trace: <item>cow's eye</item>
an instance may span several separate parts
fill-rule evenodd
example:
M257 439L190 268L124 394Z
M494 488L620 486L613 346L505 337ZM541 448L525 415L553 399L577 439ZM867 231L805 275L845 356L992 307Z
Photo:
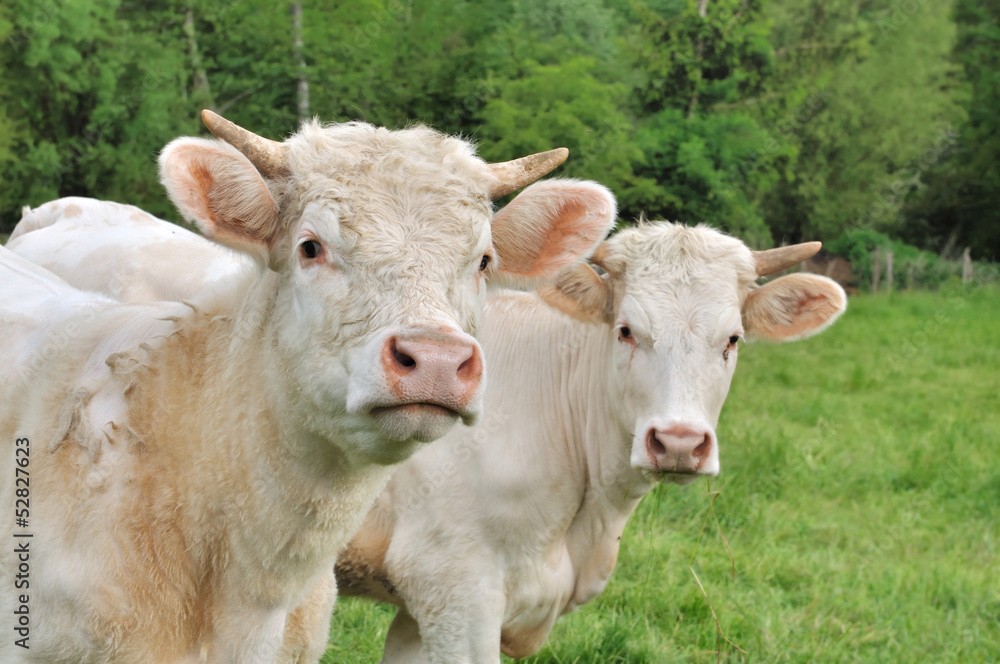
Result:
M623 341L632 341L633 339L632 333L629 327L623 324L619 329L619 339Z
M485 271L491 260L491 257L488 255L483 255L479 267L480 271Z
M728 361L729 353L732 351L736 350L738 341L741 339L740 335L731 335L728 340L728 344L726 348L722 354L724 361Z
M300 245L300 249L304 257L310 259L316 258L322 254L323 248L321 244L314 240L309 240L304 242Z

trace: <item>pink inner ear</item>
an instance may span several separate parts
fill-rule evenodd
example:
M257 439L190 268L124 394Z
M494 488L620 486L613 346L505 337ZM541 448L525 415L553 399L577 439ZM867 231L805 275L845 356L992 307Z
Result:
M531 282L554 277L562 269L578 260L596 247L613 225L616 208L613 195L604 187L595 183L569 180L550 180L533 184L495 216L494 223L494 242L501 259L500 271L509 276Z
M180 139L165 150L161 160L165 183L172 197L185 217L196 221L205 235L240 250L249 250L254 247L271 247L276 240L277 206L261 176L244 156L228 145L200 139Z
M752 335L779 342L804 338L820 332L842 313L845 303L841 288L824 278L811 275L790 275L778 279L751 293L744 308L744 321Z
M192 182L191 186L185 187L183 193L186 202L191 208L200 210L200 215L207 220L216 221L212 213L208 193L213 189L213 178L207 167L200 160L194 159L189 162L187 173Z
M164 166L164 174L177 203L186 217L206 222L213 222L208 196L213 186L212 175L201 159L197 149L189 146L178 146Z
M595 241L593 236L582 233L580 228L563 220L582 218L588 213L586 205L578 201L570 200L563 205L557 222L548 227L540 241L539 251L533 256L529 255L519 256L517 260L507 263L504 267L521 275L532 278L547 276L570 262L576 260L592 247Z
M577 262L559 273L554 283L541 286L536 292L539 297L550 306L579 320L590 323L610 322L608 309L610 292L608 284L585 262Z
M796 338L819 326L823 325L836 311L835 307L831 306L829 301L825 296L815 295L800 300L797 304L797 310L792 315L792 321L790 325L774 326L770 332L778 338Z

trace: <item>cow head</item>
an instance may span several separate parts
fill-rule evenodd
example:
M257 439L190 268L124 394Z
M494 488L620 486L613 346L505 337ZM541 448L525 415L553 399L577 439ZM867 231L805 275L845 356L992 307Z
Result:
M551 305L584 321L605 326L614 394L624 397L612 407L621 415L621 426L632 434L630 467L646 474L652 473L678 483L687 483L700 474L719 474L719 443L715 431L736 365L740 341L759 338L780 342L805 338L826 329L846 308L846 294L830 278L792 273L757 288L756 279L800 262L820 249L817 242L754 253L740 241L711 229L656 222L626 230L609 239L597 250L593 262L604 270L601 276L585 262L566 269L553 284L542 288L538 293Z
M458 420L473 423L481 410L483 365L481 349L474 338L484 299L485 278L536 286L593 249L610 228L615 212L613 196L594 183L557 180L534 184L494 215L491 201L547 173L565 158L565 149L490 165L477 158L470 143L420 126L396 132L359 123L323 126L309 122L282 144L264 139L206 111L202 117L219 140L181 138L168 145L160 156L161 177L174 203L206 236L254 258L259 294L247 299L264 312L259 332L274 351L278 391L304 434L346 444L347 451L369 461L392 463L412 454L415 444L440 437Z

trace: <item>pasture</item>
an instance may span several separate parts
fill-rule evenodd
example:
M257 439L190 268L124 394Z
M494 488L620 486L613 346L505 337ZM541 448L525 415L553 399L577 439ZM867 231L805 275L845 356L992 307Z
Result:
M1000 479L996 447L1000 442L1000 353L996 339L1000 294L995 282L953 286L940 292L853 296L847 312L832 329L812 340L782 345L746 344L719 427L722 473L714 482L660 486L645 499L625 531L619 565L604 596L559 622L544 650L526 662L552 664L698 662L987 662L1000 660ZM361 600L339 601L324 664L375 663L393 610Z

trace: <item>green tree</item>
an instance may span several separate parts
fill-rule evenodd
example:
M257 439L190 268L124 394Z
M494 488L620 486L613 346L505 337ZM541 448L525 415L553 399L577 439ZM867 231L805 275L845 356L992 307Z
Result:
M752 108L758 119L795 148L777 164L784 174L761 208L776 235L790 240L834 238L846 228L872 228L899 234L903 204L929 167L925 154L933 161L947 153L950 127L961 121L961 83L948 57L956 36L947 4L880 2L862 4L838 0L832 2L772 3L765 14L772 24L778 74L769 80L761 103ZM781 130L782 118L797 117L793 131Z
M416 121L477 139L483 156L496 161L565 144L571 157L559 174L596 179L613 188L624 218L645 216L720 225L758 246L810 238L832 239L850 227L875 230L940 250L972 244L979 256L993 256L1000 245L996 127L1000 34L996 8L958 0L955 5L881 0L860 4L842 0L502 0L490 3L455 0L311 0L301 3L303 47L296 49L290 5L262 0L10 0L0 7L0 231L16 222L20 207L67 195L89 195L137 204L160 216L175 217L156 179L155 155L172 137L204 133L197 112L207 106L268 137L281 139L297 128L301 83L309 83L310 113L328 121L357 119L397 128Z
M0 67L5 73L0 91L0 179L0 205L7 228L17 219L21 204L35 205L63 195L94 195L137 203L159 214L168 210L156 178L154 157L163 144L185 127L177 102L177 89L184 67L183 52L171 46L181 24L172 25L165 12L131 11L116 0L36 3L19 0L7 8L3 23L6 40L0 59Z
M774 161L785 149L767 152L762 148L772 143L771 136L746 111L746 105L761 92L773 69L773 56L768 37L769 27L761 18L761 3L722 0L703 4L691 2L664 16L644 5L634 4L640 30L631 52L635 69L643 73L632 96L640 119L636 142L644 154L634 165L635 185L622 194L623 208L635 214L641 211L650 216L689 222L704 222L727 229L757 246L770 246L772 242L767 224L758 209L760 197L775 184Z
M970 94L965 99L967 121L959 125L954 148L947 159L929 173L920 191L910 201L905 211L907 215L906 234L915 241L946 254L958 254L961 247L970 246L977 257L994 260L1000 255L1000 138L997 110L1000 106L1000 8L994 3L982 3L959 0L954 14L958 32L955 54L970 87Z
M482 109L479 136L483 141L481 155L490 160L498 161L559 146L570 148L570 158L561 175L595 179L620 192L631 183L631 163L642 155L632 142L633 126L621 107L628 90L621 84L603 82L591 75L597 64L592 58L576 56L557 65L526 63L524 75L514 80L494 82L495 94Z

